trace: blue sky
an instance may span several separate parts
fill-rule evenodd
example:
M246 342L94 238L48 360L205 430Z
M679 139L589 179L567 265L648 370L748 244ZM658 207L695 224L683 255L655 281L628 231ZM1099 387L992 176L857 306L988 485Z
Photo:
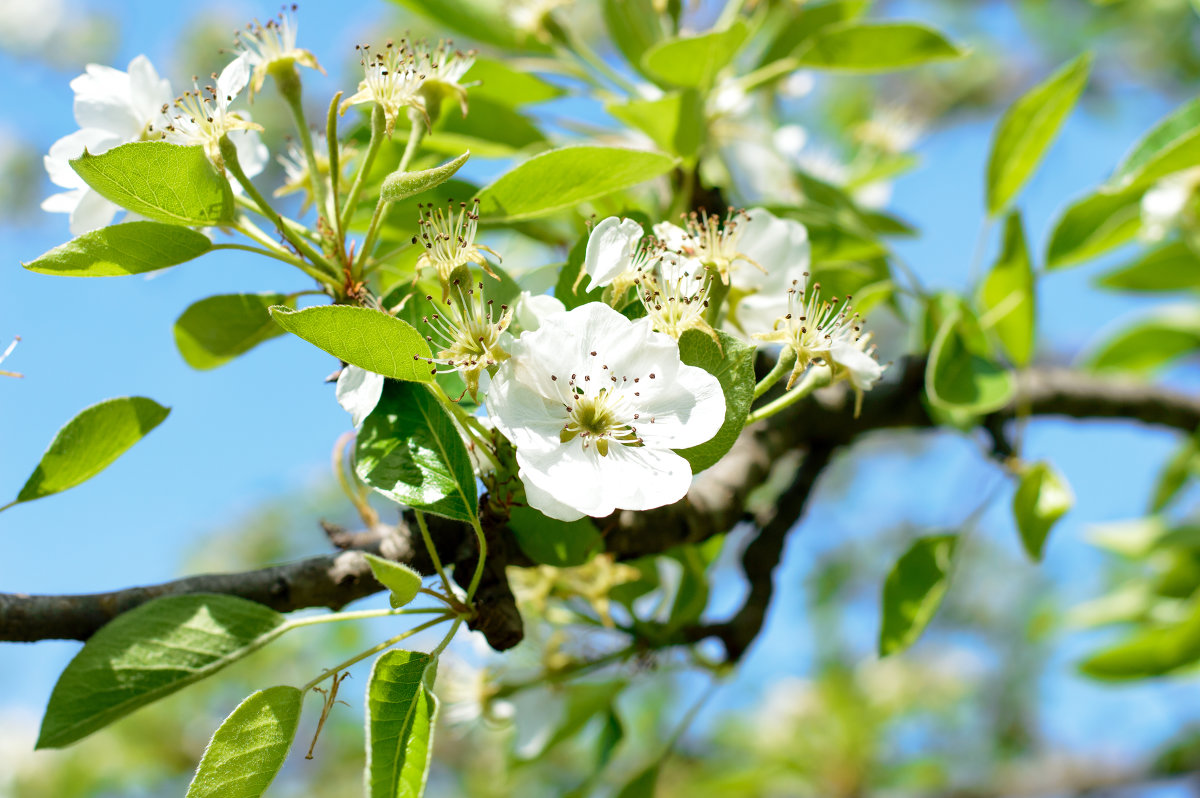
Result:
M179 572L181 558L210 530L270 498L296 492L327 477L330 446L349 424L322 378L336 366L331 358L296 339L280 338L213 372L194 372L180 359L171 334L174 319L192 302L210 294L308 288L300 275L284 265L226 251L146 279L57 279L25 272L18 265L68 238L65 217L42 215L19 227L0 225L0 344L16 333L24 338L10 364L27 378L0 384L0 504L17 491L58 427L84 406L112 396L145 395L174 408L168 420L104 474L73 491L0 513L0 590L29 592L85 592L159 581ZM804 581L818 555L847 535L867 536L902 519L939 528L965 517L997 480L995 468L980 458L979 447L958 435L944 434L913 463L870 444L840 466L852 469L850 492L836 501L817 501L789 547L767 633L748 658L736 683L710 712L752 696L760 680L803 671L812 652L794 630ZM1101 559L1081 541L1088 524L1139 515L1163 457L1177 441L1173 435L1132 425L1051 420L1032 423L1025 446L1028 458L1050 457L1066 473L1079 503L1054 532L1043 568L1061 594L1081 600L1097 589ZM924 232L898 249L930 286L963 288L983 213L982 171L993 119L979 119L930 135L918 147L924 166L897 182L891 207ZM1070 745L1145 749L1188 719L1200 719L1200 700L1176 685L1100 688L1072 677L1073 642L1054 661L1042 687L1049 701L1045 727L1050 739ZM1021 201L1032 242L1040 253L1059 207L1102 180L1133 141L1174 103L1131 85L1100 109L1086 104L1075 114ZM1060 360L1075 357L1100 330L1149 302L1094 290L1090 283L1113 259L1049 275L1041 285L1039 321L1044 350ZM68 74L0 55L0 120L44 147L74 129ZM310 97L352 87L355 78L336 74L369 22L385 14L382 2L368 3L349 29L343 4L311 1L301 9L301 38L331 70L329 77L305 74ZM57 671L78 646L67 642L0 646L0 703L43 705ZM166 73L183 23L175 4L140 1L121 4L121 36L116 67L143 51ZM1004 488L983 521L984 530L1017 556ZM296 530L312 553L327 549L316 523ZM1194 388L1196 373L1177 369L1171 380ZM877 621L867 612L861 632L869 641ZM1097 69L1120 71L1100 54ZM251 9L263 16L275 10L270 2ZM923 3L904 6L919 16Z

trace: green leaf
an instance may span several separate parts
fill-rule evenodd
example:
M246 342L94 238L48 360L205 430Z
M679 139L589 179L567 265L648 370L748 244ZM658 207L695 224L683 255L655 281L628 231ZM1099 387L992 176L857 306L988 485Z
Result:
M564 95L565 90L544 80L529 72L516 69L499 60L477 55L473 64L464 77L464 82L479 82L469 89L469 97L472 104L471 113L475 110L475 104L480 98L511 107L538 103L556 99Z
M263 795L281 768L286 759L297 730L303 699L300 689L290 686L277 686L256 692L244 700L225 720L213 735L186 794L186 798L258 798Z
M704 132L704 109L698 91L687 91L670 93L653 100L633 100L623 103L610 103L605 106L608 113L626 124L643 132L663 150L686 159L695 157L701 145Z
M469 115L464 117L456 111L443 115L429 135L422 140L422 148L437 153L456 155L466 149L479 158L511 158L528 149L545 149L549 147L546 137L532 120L508 104L486 98L472 98ZM461 193L453 196L464 198L471 195Z
M398 4L426 17L436 23L440 27L455 31L472 39L504 48L530 50L544 52L550 49L548 45L540 42L534 33L516 29L506 12L504 5L493 0L393 0Z
M1064 477L1048 462L1039 462L1022 470L1019 484L1013 499L1013 513L1023 545L1031 558L1038 561L1042 558L1046 539L1052 527L1074 505L1074 495Z
M1161 308L1153 315L1124 328L1104 342L1086 361L1087 367L1097 372L1121 372L1144 375L1159 369L1177 358L1200 349L1200 309L1189 306Z
M810 38L807 45L797 50L796 55L800 65L819 68L866 72L887 71L910 68L933 62L963 57L964 52L933 29L913 23L891 22L865 23L849 22L825 27Z
M399 503L453 519L469 522L475 520L477 508L475 476L467 450L452 419L431 391L423 387L399 382L387 382L377 407L364 422L356 441L356 472L366 484Z
M369 798L418 798L423 794L431 763L433 734L439 703L432 690L437 664L437 659L424 653L394 650L381 654L373 666L366 692L367 726L367 762L365 774Z
M668 631L678 630L698 623L708 603L710 593L709 570L719 555L724 542L724 536L714 536L699 544L685 544L672 549L665 554L679 563L682 569L679 583L673 598L671 610L665 626Z
M82 277L118 276L151 272L179 264L200 256L212 248L212 241L202 233L175 225L149 221L134 221L102 228L84 234L47 252L36 259L22 265L28 270L45 274Z
M638 773L615 794L615 798L654 798L658 779L661 767L661 760L645 768Z
M1019 211L1012 211L1006 219L1003 248L999 258L981 286L979 302L983 313L982 325L993 330L1011 361L1018 366L1029 365L1034 351L1036 311L1035 280Z
M629 64L645 74L642 66L644 54L663 37L664 33L658 11L655 7L654 0L603 0L601 8L605 24L609 34L609 39L621 52Z
M1181 106L1162 120L1138 142L1117 167L1108 184L1114 189L1127 189L1133 187L1144 187L1170 174L1200 164L1200 97Z
M407 323L386 313L372 309L345 305L324 305L297 310L279 305L270 309L271 315L279 326L345 362L394 379L415 382L430 382L433 378L428 360L431 356L428 345L417 330Z
M480 214L490 222L513 221L544 216L649 180L665 173L675 166L675 158L658 153L602 146L571 146L542 153L516 166L480 192Z
M870 0L831 0L827 2L809 2L799 5L788 4L781 9L778 24L766 29L778 31L760 60L760 66L790 56L812 37L826 27L852 21L862 15L870 4Z
M745 23L738 19L727 30L713 31L696 36L668 38L658 43L645 52L642 58L642 66L649 76L664 84L687 88L707 89L714 84L717 74L730 64L748 37L749 32Z
M1166 675L1180 669L1192 666L1200 659L1200 602L1194 602L1189 616L1182 621L1154 624L1138 630L1119 643L1089 656L1080 666L1081 672L1093 678L1110 681L1144 679Z
M987 207L989 215L996 215L1005 209L1035 171L1087 83L1092 58L1090 53L1084 53L1060 69L1048 79L1034 87L1011 105L1001 118L994 133L987 169Z
M1141 198L1144 190L1139 189L1116 193L1097 192L1078 200L1068 207L1057 221L1047 248L1046 262L1048 270L1054 270L1078 263L1108 251L1133 239L1141 228Z
M1185 243L1176 241L1163 244L1151 250L1105 274L1097 281L1100 286L1119 290L1143 292L1170 292L1200 289L1200 257Z
M882 657L907 649L918 639L939 608L947 589L952 562L958 540L957 535L946 534L918 538L893 566L884 585L882 603L882 622L879 641L879 652Z
M106 400L84 409L58 431L14 503L27 502L57 493L79 485L102 471L166 418L170 410L145 397L123 397Z
M716 377L720 383L725 397L726 409L724 422L714 437L703 444L678 451L691 465L694 473L698 473L718 462L730 449L743 428L752 400L755 383L754 362L755 348L724 332L717 333L721 343L720 347L708 335L696 330L688 330L679 339L680 356L683 363L701 368Z
M392 608L396 609L407 605L417 596L422 584L422 578L416 571L403 564L364 552L365 557L376 579L390 591L389 598Z
M1200 434L1193 434L1176 450L1160 471L1149 511L1151 513L1160 513L1174 500L1189 481L1200 478Z
M592 301L600 301L603 295L603 288L598 288L590 292L586 291L589 280L586 275L579 281L576 289L577 280L583 267L589 235L585 233L573 246L568 255L567 262L561 270L554 291L555 297L562 301L566 309L569 310Z
M466 162L471 154L469 150L454 159L434 168L413 172L397 171L388 176L383 182L380 194L383 200L390 202L400 201L423 193L449 180Z
M280 293L220 295L206 298L190 305L175 323L174 334L177 347L188 366L200 370L216 368L270 339L283 335L284 331L272 318L269 308L289 303L289 297Z
M571 567L585 564L595 554L603 549L603 540L594 523L586 517L572 522L566 522L549 518L533 508L525 507L514 507L511 512L509 526L520 548L529 558L538 563L558 567Z
M56 748L72 743L134 711L212 674L269 642L285 620L281 614L256 602L225 595L195 594L157 598L118 616L93 635L62 672L50 698L36 748Z
M986 414L1007 405L1015 392L1015 380L1011 373L974 351L971 339L973 325L964 316L964 311L960 310L948 315L941 324L933 340L926 369L925 387L929 402L947 411L964 411L976 414Z
M214 226L232 221L234 213L233 193L227 179L217 172L200 146L182 146L160 141L147 141L120 145L99 155L84 154L71 162L73 169L100 195L126 209L152 220L186 226Z

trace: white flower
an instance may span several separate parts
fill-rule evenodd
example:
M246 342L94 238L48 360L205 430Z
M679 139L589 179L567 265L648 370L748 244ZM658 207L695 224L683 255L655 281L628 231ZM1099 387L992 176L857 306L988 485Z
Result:
M1200 187L1200 167L1195 167L1163 178L1144 194L1141 201L1142 238L1151 242L1157 242L1166 237L1168 233L1185 222L1188 215L1188 205Z
M252 122L245 112L230 110L229 106L250 80L250 69L248 57L244 53L226 66L219 75L214 74L215 85L201 88L197 83L193 90L176 99L174 104L177 110L167 128L167 140L177 144L203 146L212 163L223 171L224 161L220 151L220 140L227 134L237 150L238 161L247 176L252 177L261 172L268 158L268 154L258 135L262 127Z
M75 94L74 116L81 129L55 142L43 162L53 184L69 190L48 197L42 204L44 211L70 213L70 231L75 236L109 224L120 208L91 189L70 166L70 161L84 153L99 154L121 144L160 137L167 121L164 111L171 100L170 82L160 78L150 61L140 54L130 62L126 71L89 63L84 74L72 80L70 86Z
M235 31L235 51L245 56L252 70L249 96L252 101L255 94L261 91L266 78L273 68L289 66L296 63L324 72L313 54L307 50L296 47L297 26L293 17L297 7L292 4L289 15L287 7L264 25L255 22L247 27L246 31Z
M653 265L661 252L661 248L656 248L651 241L643 242L644 232L640 224L634 220L608 217L595 225L589 236L579 280L586 274L591 278L586 290L590 292L598 288L611 286L614 300L619 300L636 281L640 273Z
M652 330L649 318L632 321L603 303L592 303L543 319L539 330L523 333L511 348L511 357L498 370L487 397L487 408L498 429L517 447L516 456L529 504L552 518L570 521L586 515L604 517L619 509L644 510L673 503L684 496L691 482L691 466L673 450L698 445L711 439L724 421L725 404L719 381L701 369L681 363L676 341Z
M444 302L448 309L444 314L435 313L422 319L436 333L438 340L431 336L425 336L434 347L441 347L436 356L428 361L436 365L445 366L448 370L461 372L472 399L477 399L482 376L489 367L496 366L509 357L506 346L511 336L505 334L514 312L506 305L500 305L498 316L493 313L494 300L484 300L484 284L480 283L463 291L460 280L453 281L453 294ZM427 300L433 302L433 296L427 296Z
M383 53L371 54L368 45L359 46L365 78L359 84L358 91L342 102L339 112L344 113L351 106L362 103L375 103L384 111L387 134L391 137L399 111L407 106L429 120L428 99L424 90L428 86L449 92L457 97L464 115L467 111L466 89L459 82L474 62L474 53L451 50L449 42L440 43L433 50L424 42L408 42L402 38L398 46L392 41L387 42Z
M643 271L636 283L638 296L654 329L677 340L688 330L697 329L708 335L720 346L719 338L707 319L709 306L710 278L708 269L697 262L672 252L664 252L649 269Z
M515 304L515 320L523 331L530 331L538 329L542 319L554 313L566 311L564 304L554 296L547 294L535 295L528 291L522 291Z
M305 153L297 142L292 141L284 154L278 155L275 160L284 168L285 182L274 191L274 196L279 197L298 192L304 192L303 210L308 208L314 200L312 178ZM322 177L328 176L330 167L328 144L325 134L319 133L313 136L313 145L317 168ZM348 161L357 153L354 147L343 143L340 147L340 159L343 164Z
M358 428L377 405L381 397L385 378L381 375L353 365L347 365L338 377L336 385L336 399L345 411L351 414L354 427Z
M778 127L772 135L772 141L779 154L790 160L799 158L804 147L808 140L807 131L801 125L791 124Z
M445 299L447 288L456 270L473 263L479 266L492 277L496 277L482 252L486 251L501 260L499 255L489 247L475 243L478 221L479 199L470 206L465 202L460 202L456 213L454 201L450 201L445 212L431 204L424 207L417 221L422 231L412 238L412 244L422 244L426 250L417 260L416 268L418 275L424 268L434 268L443 286Z
M874 115L857 126L854 132L855 137L861 142L889 154L898 154L910 150L924 133L925 125L917 115L903 106L887 104L877 109Z
M782 96L792 99L799 99L811 93L815 87L816 80L814 72L810 70L796 70L788 75L779 85L779 92Z

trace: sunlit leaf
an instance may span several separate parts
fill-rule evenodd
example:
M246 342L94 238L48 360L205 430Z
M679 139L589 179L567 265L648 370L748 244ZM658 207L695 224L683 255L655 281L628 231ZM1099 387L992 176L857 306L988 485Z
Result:
M1052 527L1074 505L1074 495L1064 477L1048 462L1040 462L1026 468L1021 472L1019 484L1014 495L1012 507L1015 520L1023 544L1030 557L1036 560L1041 559L1047 537Z
M433 733L439 705L432 689L438 660L426 654L393 649L381 655L373 666L366 692L367 728L367 764L365 774L369 798L418 798L423 794L432 756Z
M376 579L390 591L389 601L394 609L405 606L417 596L422 584L421 576L406 565L368 553L363 553Z
M269 310L272 306L283 305L289 301L286 295L270 293L220 295L206 298L190 305L174 324L174 336L178 350L190 367L201 370L212 369L224 364L268 340L285 334L285 330L275 323Z
M394 379L417 382L430 382L433 378L428 360L431 354L427 343L418 331L406 322L378 310L347 305L324 305L297 310L280 306L271 308L270 313L279 326L345 362Z
M885 582L882 601L882 622L879 641L879 654L885 656L906 649L918 639L939 608L948 587L949 577L958 536L950 534L918 538L894 565Z
M53 249L34 260L22 265L28 270L45 274L84 277L115 276L145 273L170 267L194 259L212 249L212 241L202 233L172 224L149 221L132 221L91 231Z
M755 382L754 364L755 348L728 334L719 331L720 347L708 335L696 330L689 330L679 339L680 357L685 364L701 368L717 378L724 394L726 407L725 420L713 438L702 444L677 451L692 465L693 473L697 473L715 464L727 453L742 430L752 402Z
M929 63L962 57L964 52L935 30L919 24L896 22L876 22L868 23L848 22L823 28L808 40L807 44L796 51L796 57L801 65L817 68L866 72L906 69Z
M256 692L243 701L225 720L213 735L186 794L186 798L258 798L264 794L286 759L298 727L303 697L299 689L291 686L277 686Z
M1014 210L1006 220L1002 252L981 286L980 304L983 315L981 322L985 328L992 329L1011 361L1018 366L1027 365L1032 359L1035 337L1036 305L1035 280L1020 214Z

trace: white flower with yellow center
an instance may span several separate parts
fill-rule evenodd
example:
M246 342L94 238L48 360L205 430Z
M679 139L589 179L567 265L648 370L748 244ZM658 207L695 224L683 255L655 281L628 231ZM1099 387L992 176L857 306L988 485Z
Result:
M424 207L417 221L422 231L412 238L412 244L421 244L425 249L416 262L417 274L428 267L434 269L445 288L449 284L455 271L469 264L478 265L492 277L496 277L482 253L487 252L501 260L499 255L489 247L475 242L479 217L478 213L479 201L475 199L472 204L460 202L455 210L455 203L451 199L445 211L430 204Z
M71 160L80 156L86 150L95 156L121 144L161 137L168 120L164 112L173 97L169 82L161 78L145 55L139 55L130 62L126 72L105 66L89 63L85 73L72 80L70 86L74 93L74 116L81 129L54 142L43 161L52 183L67 190L48 197L41 206L45 211L70 214L70 232L76 236L111 223L120 208L91 189L69 164Z
M267 76L275 68L288 68L295 63L324 72L314 55L310 51L296 47L297 27L294 17L297 7L294 3L290 9L286 8L265 24L253 23L247 26L246 30L235 32L235 52L244 54L252 70L249 95L251 102L256 93L261 91Z
M429 361L435 365L433 373L438 373L437 365L447 367L443 373L460 372L473 399L477 399L481 377L485 370L508 359L506 330L512 320L512 309L502 304L496 314L493 300L485 300L483 282L464 290L460 281L454 280L451 297L444 301L448 310L425 317L423 321L432 328L436 336L425 336L434 347L440 347L435 358ZM427 300L434 301L432 296L427 296Z
M262 127L252 122L246 112L230 110L230 105L247 85L250 77L250 67L246 56L242 55L230 63L219 75L212 74L216 86L200 87L197 81L193 90L176 99L174 116L167 128L166 140L177 144L202 146L212 163L223 171L225 163L220 151L220 140L227 135L236 147L239 164L247 176L252 177L260 172L265 165L268 154L258 135Z
M594 302L544 318L536 331L523 333L512 345L511 356L498 370L487 395L487 409L497 428L516 446L516 457L529 504L550 517L570 521L586 515L603 518L618 509L643 510L670 504L683 498L691 482L691 467L675 450L698 445L712 439L724 421L725 403L719 381L704 370L681 363L677 342L654 330L648 317L632 321L605 304Z
M637 294L655 330L678 340L686 330L695 329L705 333L720 345L718 336L707 320L709 305L710 275L707 269L693 260L686 259L675 253L665 252L650 269L643 271L636 282Z
M364 78L359 85L358 91L342 102L339 112L344 113L351 106L363 103L375 103L385 114L387 135L391 136L400 111L408 107L428 119L426 84L457 96L464 116L466 112L466 89L459 83L474 61L474 53L452 50L449 42L440 43L432 50L425 42L412 42L402 39L398 44L388 41L382 53L372 54L367 44L360 47Z

